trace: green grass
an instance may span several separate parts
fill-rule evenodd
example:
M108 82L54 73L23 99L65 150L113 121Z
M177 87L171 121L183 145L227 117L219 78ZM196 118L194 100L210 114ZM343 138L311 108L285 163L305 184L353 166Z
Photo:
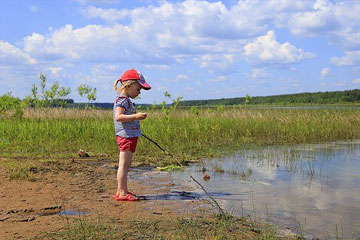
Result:
M198 111L178 109L166 114L158 110L150 111L147 119L142 122L142 131L176 157L178 161L193 160L199 159L204 157L220 155L233 150L244 144L293 144L325 142L341 140L359 139L360 127L360 112L356 110L344 109L313 109L309 110L291 109L279 109L220 108L216 109L196 109ZM83 149L93 156L99 156L103 154L116 158L118 153L114 135L112 112L108 110L99 110L50 109L26 112L24 119L0 119L0 157L7 158L28 158L32 159L47 158L57 159L74 157L78 149ZM160 165L167 165L176 162L147 140L143 138L139 141L135 160Z
M170 219L144 219L118 220L98 217L96 220L80 216L76 219L72 220L67 220L61 231L40 233L35 239L63 239L70 240L105 239L109 240L116 239L179 239L183 240L187 239L191 240L198 239L261 239L282 239L278 237L274 228L269 225L264 226L243 218L228 217L223 217L212 215L206 215L204 216L178 217L174 217Z

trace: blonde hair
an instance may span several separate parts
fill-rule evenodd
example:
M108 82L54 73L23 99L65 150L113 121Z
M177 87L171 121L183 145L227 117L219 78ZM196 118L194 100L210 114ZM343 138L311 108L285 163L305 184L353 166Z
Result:
M115 91L116 91L120 94L121 94L124 88L131 85L138 82L136 81L138 80L129 80L122 82L121 81L121 85L119 89L117 86L118 82L122 80L120 79L116 80L115 81L113 87Z

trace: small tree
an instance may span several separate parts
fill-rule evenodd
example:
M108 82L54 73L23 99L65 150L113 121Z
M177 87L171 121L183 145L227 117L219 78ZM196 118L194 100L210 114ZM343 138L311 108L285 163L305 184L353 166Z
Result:
M84 84L80 84L77 89L80 96L81 97L86 97L88 101L88 102L85 107L86 110L90 105L93 102L91 101L96 101L97 97L96 96L97 89L95 88L89 87L91 86Z
M71 91L70 87L66 88L64 87L60 87L58 91L58 94L60 101L58 104L60 104L61 107L65 107L67 103L68 98L67 97L69 94L70 96Z
M157 107L156 101L155 100L151 107L151 110L155 110Z
M35 107L39 106L40 107L51 107L60 104L61 108L65 106L67 102L67 98L66 97L70 94L71 90L69 87L67 88L60 86L58 82L54 82L50 89L46 89L46 76L42 73L40 73L40 90L41 94L39 97L38 90L38 89L34 83L31 90L30 103ZM39 98L41 95L42 99L40 100Z
M34 83L31 89L31 93L30 98L31 107L36 107L40 106L40 102L38 94L38 89Z
M46 103L47 100L46 89L46 78L44 74L42 73L40 73L40 82L41 92L43 99Z
M251 97L247 94L246 93L245 100L245 104L249 104L251 99Z
M179 103L183 98L184 97L177 97L177 98L172 100L173 102L169 108L168 108L166 103L164 100L161 104L162 108L162 112L166 114L167 115L172 111L176 109ZM171 98L171 94L168 92L166 91L163 93L165 97L169 99Z

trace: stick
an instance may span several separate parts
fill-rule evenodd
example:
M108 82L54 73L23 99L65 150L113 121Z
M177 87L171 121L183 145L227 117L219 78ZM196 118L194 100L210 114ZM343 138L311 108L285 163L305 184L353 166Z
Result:
M141 135L146 138L148 140L154 144L160 149L164 152L172 157L175 157L160 146L160 145L151 139L147 136L143 134Z
M226 216L224 211L223 210L217 202L205 189L196 179L191 176L189 177L193 179L192 180L196 182L208 196L216 205L221 213L222 216Z
M221 213L222 216L226 216L224 211L223 210L217 202L205 189L198 181L191 176L190 176L202 189L208 196L216 205ZM174 158L180 165L181 166L183 166L183 164L182 164L171 154L164 149L157 143L147 136L143 134L141 135L146 138L148 140L154 144L160 149L167 154Z
M169 155L176 160L178 164L182 167L183 167L183 164L180 163L182 162L180 162L175 158L173 157L175 156L164 149L157 143L153 140L147 136L143 134L141 135L146 138L148 140L154 144L160 149L168 155Z

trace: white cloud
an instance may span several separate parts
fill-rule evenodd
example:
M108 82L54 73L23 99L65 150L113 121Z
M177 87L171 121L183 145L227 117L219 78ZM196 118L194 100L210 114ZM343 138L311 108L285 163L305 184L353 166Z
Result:
M261 68L252 68L252 70L251 74L247 73L245 75L251 79L254 80L267 78L269 75L266 70L267 69Z
M288 42L281 44L276 41L276 37L274 31L268 31L266 35L258 37L255 41L247 44L244 48L244 54L249 62L255 65L270 64L285 64L296 63L306 59L315 57L315 54L308 52L306 52L302 49L297 48Z
M358 78L352 81L354 83L360 83L360 78Z
M81 60L102 62L106 61L123 60L131 62L147 62L152 63L171 62L172 60L162 52L159 51L146 41L145 36L141 37L135 32L127 27L118 24L113 26L88 25L82 28L74 29L70 24L64 27L51 33L49 37L35 33L25 38L25 51L38 58L44 60L53 60L66 59L70 61L77 61Z
M169 65L161 64L146 64L145 67L149 69L153 69L165 71L165 70L169 70L170 68L170 66Z
M177 77L175 78L175 82L184 81L184 80L188 80L192 79L188 76L183 74L181 74L177 75Z
M62 72L63 68L61 67L47 67L45 70L50 72L52 75L56 75L60 73L61 70Z
M209 82L222 82L227 80L229 78L227 76L221 75L219 76L218 76L214 79L210 79Z
M331 58L330 62L338 66L350 66L359 65L360 63L360 51L347 51L346 53L345 51L345 56L339 57L335 57Z
M204 68L209 68L211 72L219 72L223 73L227 72L228 73L235 70L234 68L235 68L234 64L236 56L233 56L235 55L228 53L230 54L205 54L195 58L195 62L198 62L201 67Z
M212 2L193 0L186 0L182 2L160 2L158 6L149 5L130 10L126 9L102 8L90 6L81 11L89 18L100 18L112 23L112 26L90 25L79 28L74 28L70 25L51 31L49 35L34 33L24 39L25 50L30 54L42 60L57 60L65 58L70 61L86 60L91 61L105 61L124 60L144 63L148 65L167 65L174 62L183 63L185 59L190 57L201 66L223 72L236 71L235 65L239 61L241 54L248 39L264 33L273 24L282 26L290 14L311 9L312 5L310 0L305 1L295 0L291 2L287 1L269 0L240 1L228 8L221 2ZM280 52L269 52L269 48L264 50L261 57L266 62L275 62L279 64L294 63L313 55L295 47L288 43L275 45L282 48ZM127 16L130 22L125 25L117 22ZM93 3L109 3L114 1L98 0ZM91 2L84 0L78 0L83 4Z
M24 52L20 49L14 46L7 42L0 40L0 62L5 65L10 65L15 64L19 65L20 64L35 64L36 62L37 61L28 54Z
M92 6L88 6L88 7L82 10L81 9L81 13L89 19L94 18L99 18L104 20L108 22L115 22L124 18L130 15L130 11L126 9L121 10L113 9L114 8L106 9L100 8Z
M331 43L336 44L348 50L360 50L360 15L356 13L360 12L360 1L337 1L333 2L328 0L318 0L314 2L312 7L306 11L302 11L291 14L288 21L287 26L293 34L304 36L321 37L327 37Z
M323 68L321 71L320 76L321 74L321 78L323 78L327 75L329 74L330 70L329 68Z

